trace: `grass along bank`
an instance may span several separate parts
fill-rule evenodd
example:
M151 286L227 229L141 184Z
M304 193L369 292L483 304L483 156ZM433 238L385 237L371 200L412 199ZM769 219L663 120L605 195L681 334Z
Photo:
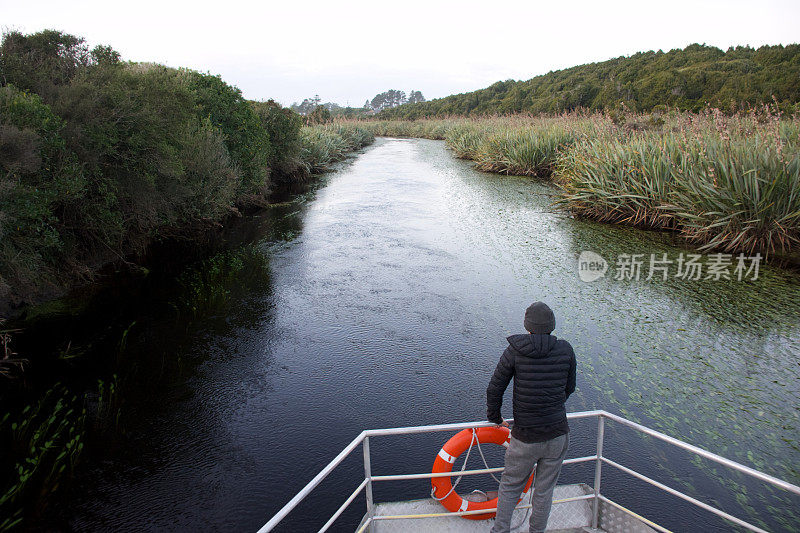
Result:
M645 114L625 113L571 113L554 116L517 115L474 119L458 118L431 120L358 122L377 136L416 137L445 140L456 156L474 161L477 168L491 172L534 176L552 181L559 189L558 205L581 217L641 227L674 231L700 249L796 257L800 240L800 119L784 117L767 107L731 116L710 108L701 114L676 112Z
M339 123L303 127L301 132L302 148L301 157L309 172L314 173L325 171L332 163L344 159L347 154L366 146L374 142L374 135L360 124L356 123Z

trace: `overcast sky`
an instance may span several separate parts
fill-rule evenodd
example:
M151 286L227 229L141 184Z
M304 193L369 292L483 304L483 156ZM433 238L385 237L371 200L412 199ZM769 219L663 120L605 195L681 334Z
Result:
M385 89L421 90L428 99L481 88L503 79L525 79L554 70L647 50L681 48L695 41L724 48L733 45L786 44L800 42L800 1L666 1L552 1L544 2L468 1L446 2L408 0L359 2L294 0L247 2L238 0L181 2L144 0L123 2L111 0L71 1L0 0L0 28L32 32L50 28L85 37L90 45L109 44L128 60L157 62L175 67L184 66L221 75L226 81L241 88L247 99L274 99L286 105L318 93L323 100L358 106Z

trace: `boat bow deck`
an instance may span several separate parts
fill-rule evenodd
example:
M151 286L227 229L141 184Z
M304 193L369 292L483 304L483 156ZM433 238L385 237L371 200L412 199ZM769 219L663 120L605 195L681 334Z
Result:
M548 531L563 533L598 533L608 531L624 531L634 533L651 533L655 531L644 523L606 504L601 504L599 529L592 529L592 500L583 500L560 502L563 500L593 494L593 489L585 484L559 485L554 492L554 502L548 523ZM367 516L355 531L369 531L373 533L413 533L418 532L441 533L486 533L491 527L493 520L467 520L459 516L445 517L415 518L383 520L379 519L372 522L370 530L364 528ZM439 514L446 511L438 502L430 498L424 499L376 504L374 509L375 517ZM527 531L527 523L530 516L530 509L516 509L512 521L513 531ZM531 503L527 497L521 504Z
M605 456L603 450L605 421L624 426L734 471L799 496L800 487L606 411L597 410L567 414L568 419L582 419L593 418L597 420L596 454L585 457L570 458L564 461L564 465L589 462L595 464L593 488L585 484L557 486L548 531L603 531L611 533L654 532L669 533L669 530L624 507L605 496L601 491L601 474L603 466L613 468L743 528L758 533L768 533L765 529L640 473ZM374 483L438 477L443 474L433 473L374 475L371 468L370 439L387 436L456 431L495 426L488 422L462 423L365 430L348 445L260 529L258 533L269 533L339 465L360 447L363 454L364 477L353 491L320 529L318 533L326 533L360 494L365 494L367 512L357 531L384 532L397 531L464 532L488 530L489 521L472 521L461 518L457 515L479 514L483 511L466 511L448 514L432 499L387 503L374 503L372 487ZM484 474L503 471L502 466L444 474L455 476ZM515 516L513 525L523 525L524 509ZM599 529L591 529L589 525L596 525ZM405 515L425 515L413 517Z

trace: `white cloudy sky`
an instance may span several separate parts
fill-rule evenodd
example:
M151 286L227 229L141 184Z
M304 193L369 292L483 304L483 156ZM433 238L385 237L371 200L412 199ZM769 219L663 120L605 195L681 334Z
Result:
M221 75L227 81L241 88L245 96L252 99L274 98L285 105L319 93L323 100L359 106L375 94L391 88L404 90L419 89L428 99L481 88L501 79L527 79L548 71L648 50L667 50L698 42L725 48L738 44L758 45L800 42L800 1L766 0L749 2L739 1L674 0L661 2L633 1L468 1L443 2L414 0L354 2L338 1L196 1L144 0L123 2L112 0L0 0L0 28L33 32L49 27L85 37L90 44L110 44L128 60L158 62L172 66L184 66Z

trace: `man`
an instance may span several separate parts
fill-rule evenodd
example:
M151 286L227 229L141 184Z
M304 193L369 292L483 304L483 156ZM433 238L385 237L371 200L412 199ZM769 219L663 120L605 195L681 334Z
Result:
M512 514L522 491L535 466L534 491L532 500L533 510L530 520L530 533L540 533L545 531L551 507L553 493L568 446L568 426L564 402L576 388L576 363L573 349L568 342L550 334L555 328L555 318L551 309L543 302L536 302L525 311L524 325L529 334L512 335L507 339L509 343L496 367L487 390L487 416L489 421L507 427L501 415L503 395L511 379L514 378L513 395L514 422L510 443L505 455L505 467L500 483L496 520L491 533L506 533L510 531Z

